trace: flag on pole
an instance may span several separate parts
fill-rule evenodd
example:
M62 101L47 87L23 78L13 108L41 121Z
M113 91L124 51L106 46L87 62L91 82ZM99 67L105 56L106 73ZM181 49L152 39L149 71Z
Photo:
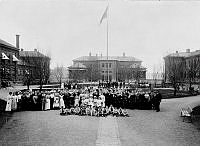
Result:
M8 60L9 59L4 52L3 54L2 52L2 59L4 59Z
M106 9L103 14L100 21L100 25L102 23L103 19L107 18L108 7L107 5Z

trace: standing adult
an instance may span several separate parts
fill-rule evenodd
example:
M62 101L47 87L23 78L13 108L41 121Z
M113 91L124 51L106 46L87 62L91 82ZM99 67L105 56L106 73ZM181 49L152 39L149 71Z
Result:
M46 110L45 106L46 104L46 94L44 93L42 93L42 110Z
M51 91L50 98L50 109L52 110L53 109L54 99L54 93L55 92Z
M51 99L49 91L46 96L46 103L45 108L46 110L50 110L50 97Z
M154 104L156 112L159 112L160 110L160 105L162 97L162 96L159 91L156 91L155 100L154 101L155 103Z
M9 111L9 113L12 109L12 92L9 92L9 94L6 99L7 101L6 107L5 111Z
M13 111L17 110L17 97L15 92L13 92L12 98L12 102L11 107Z
M66 109L65 108L65 104L63 98L63 94L61 92L60 99L60 108Z

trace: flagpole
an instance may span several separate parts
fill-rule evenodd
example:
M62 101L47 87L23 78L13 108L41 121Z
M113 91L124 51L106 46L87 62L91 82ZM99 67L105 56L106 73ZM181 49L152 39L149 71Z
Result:
M109 76L108 65L109 67L108 62L108 55L109 41L109 37L108 39L109 35L109 32L108 27L109 29L108 25L109 13L109 2L108 4L107 17L107 30L106 28L107 32L107 80L109 83Z

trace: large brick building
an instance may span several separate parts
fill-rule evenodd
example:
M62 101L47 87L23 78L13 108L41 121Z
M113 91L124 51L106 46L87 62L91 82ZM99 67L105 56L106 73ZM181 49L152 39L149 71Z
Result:
M38 51L37 49L34 49L34 51L28 51L20 50L19 53L20 60L18 63L18 79L24 83L25 84L46 84L48 81L50 74L50 57L46 56Z
M175 81L181 84L182 83L190 83L188 84L200 83L200 50L195 50L197 51L190 52L190 49L187 49L186 52L180 52L176 51L176 53L173 53L168 55L164 57L165 65L165 80L167 83L171 83L174 81Z
M0 63L0 87L5 86L6 86L11 82L16 82L17 80L17 64L19 56L19 49L16 47L10 44L5 41L0 39L0 52L1 56ZM18 39L18 34L16 38Z
M129 56L125 56L125 53L123 53L123 56L107 56L109 57L100 55L102 56L95 55L97 56L92 56L90 52L89 56L82 56L78 58L73 60L73 65L69 67L68 66L69 72L69 77L71 80L86 81L125 81L146 79L146 68L142 67L141 65L142 61L133 57Z

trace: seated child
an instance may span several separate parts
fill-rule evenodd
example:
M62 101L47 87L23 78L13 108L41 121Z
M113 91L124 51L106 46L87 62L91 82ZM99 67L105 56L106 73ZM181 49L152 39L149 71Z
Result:
M65 115L66 113L66 111L63 107L63 105L60 110L60 115Z
M113 115L114 111L114 107L111 105L110 104L109 110L109 114Z
M129 117L128 113L126 109L125 109L123 110L122 111L122 115L126 117Z
M117 116L119 116L118 109L116 108L114 108L113 112L113 116L119 117Z
M80 109L78 105L77 104L74 110L75 114L75 115L79 115L80 113Z
M70 109L70 114L74 115L75 113L74 108L72 106Z

